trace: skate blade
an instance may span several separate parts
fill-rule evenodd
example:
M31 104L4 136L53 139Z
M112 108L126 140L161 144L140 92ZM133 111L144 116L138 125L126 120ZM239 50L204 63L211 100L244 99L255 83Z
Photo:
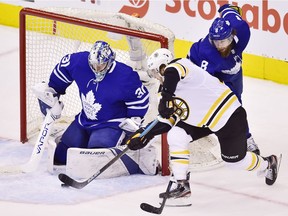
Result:
M282 154L280 154L278 158L278 162L277 173L277 177L279 172L279 171L282 159Z
M170 207L188 207L192 205L192 203L190 197L188 198L178 198L176 199L170 198L166 200L165 206ZM160 204L161 206L161 201Z

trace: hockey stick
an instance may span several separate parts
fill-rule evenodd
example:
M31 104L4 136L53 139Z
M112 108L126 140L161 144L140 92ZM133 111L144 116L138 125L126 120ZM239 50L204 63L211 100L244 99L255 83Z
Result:
M141 203L140 208L144 211L151 213L157 214L161 214L163 210L167 199L168 199L169 193L170 190L173 182L171 181L169 181L169 182L164 195L161 203L160 207L158 207L158 208L149 204L145 203Z
M89 183L95 179L101 174L115 162L125 154L129 149L127 146L121 153L116 156L105 165L99 170L97 172L87 179L83 181L77 181L73 179L67 175L63 173L60 173L58 176L59 180L64 183L60 186L66 187L70 186L75 188L80 189L84 187L89 184ZM156 118L140 135L140 137L142 137L148 133L158 122L159 120Z
M42 124L41 129L38 136L32 153L30 159L27 163L20 165L19 165L0 167L0 173L7 174L28 173L32 172L36 170L39 164L50 135L53 123L54 123L55 119L51 114L50 110L48 110L44 120Z

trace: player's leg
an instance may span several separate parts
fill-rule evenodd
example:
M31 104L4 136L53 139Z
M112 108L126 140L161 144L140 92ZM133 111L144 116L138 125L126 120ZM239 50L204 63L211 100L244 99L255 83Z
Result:
M106 128L102 128L94 130L91 132L87 147L90 148L108 148L115 147L117 144L122 143L125 136L125 134L122 129L121 129L117 127L104 127Z
M243 79L242 72L240 75L240 72L237 76L237 81L235 82L227 82L225 83L233 92L237 97L240 103L242 104L242 100L241 96L243 91ZM258 146L254 140L250 131L249 125L248 125L246 133L246 136L247 150L255 153L259 155L260 155L260 151Z
M67 155L67 151L69 147L85 148L87 147L88 137L88 135L86 131L74 120L68 127L64 133L63 134L55 150L54 161L55 164L66 164Z
M189 206L192 204L191 199L191 193L189 180L190 178L190 174L188 171L189 162L190 154L188 147L189 144L192 140L191 136L187 134L185 130L179 127L175 126L168 132L167 136L167 140L169 145L170 159L170 163L172 174L171 180L174 182L169 192L168 197L166 204L168 206ZM159 196L161 197L161 193Z
M222 157L223 161L225 161L227 165L233 168L239 169L243 169L249 171L256 171L260 173L264 172L266 176L266 184L270 185L274 183L277 177L278 162L278 158L272 154L270 157L263 157L252 152L247 151L246 142L246 134L248 126L246 115L246 111L241 107L239 107L230 118L224 127L215 133L217 135L220 145Z
M255 152L253 153L260 155L260 150L258 146L254 140L254 137L253 139L251 132L250 134L249 126L246 134L247 142L247 150L251 152Z

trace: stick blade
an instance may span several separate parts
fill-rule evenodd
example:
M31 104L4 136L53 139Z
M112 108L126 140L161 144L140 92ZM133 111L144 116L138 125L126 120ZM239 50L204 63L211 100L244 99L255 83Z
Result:
M60 173L58 176L59 180L65 184L67 186L69 186L79 189L83 188L86 184L86 182L78 182L73 179L67 175L63 173Z
M163 209L164 208L159 207L161 208L158 208L149 204L145 203L141 203L140 208L144 211L151 213L157 214L161 214Z

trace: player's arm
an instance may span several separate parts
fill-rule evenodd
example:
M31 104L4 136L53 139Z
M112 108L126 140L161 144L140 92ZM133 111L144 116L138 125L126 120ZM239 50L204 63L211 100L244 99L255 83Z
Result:
M143 121L143 119L148 110L149 106L149 94L148 89L144 86L140 80L138 75L137 72L131 71L131 75L130 73L126 78L124 77L121 81L123 85L122 86L124 97L124 101L127 108L127 118L118 126L127 132L135 132L141 125Z
M237 15L235 16L240 16L241 18L242 14L242 10L241 7L235 5L229 4L225 4L219 7L221 8L218 9L218 13L219 12L221 17L222 17L228 14L234 14L234 16Z
M67 54L69 55L64 56L61 60L54 68L50 76L48 86L52 88L59 94L65 94L66 89L72 84L73 80L72 76L71 75L71 71L72 71L75 64L74 65L73 59L74 61L77 57L76 54L71 54L73 55Z
M137 150L143 148L157 135L162 134L167 132L176 124L177 120L177 119L176 115L172 115L169 119L162 118L161 116L157 116L158 121L156 125L145 135L141 137L140 138L140 134L145 130L145 128L141 128L139 129L134 133L130 137L127 143L128 144L128 148L132 150ZM150 122L146 127L146 128L149 127L152 122Z
M229 4L224 4L219 8L218 12L219 12L221 17L227 19L231 24L234 30L234 33L237 37L239 41L237 42L237 46L236 48L241 52L245 49L249 41L251 33L250 28L248 24L245 20L242 19L242 10L240 7Z
M174 98L173 98L177 85L180 80L180 78L178 70L174 67L167 67L164 72L164 80L161 93L161 98L158 107L158 111L161 116L162 117L167 119L171 118L170 117L174 112L174 107L173 102Z
M137 73L137 72L131 70L131 73L127 73L129 74L121 80L119 81L122 82L123 95L126 107L127 107L127 117L131 118L132 117L138 117L143 118L147 112L148 111L149 103L149 94L148 90L142 83Z
M65 91L68 86L72 83L72 80L69 73L69 66L71 65L70 58L71 55L65 55L61 60L54 68L50 76L48 85L46 82L37 83L32 89L38 99L39 104L41 112L45 115L47 114L47 110L50 109L55 118L60 118L62 110L64 106L62 102L60 101L59 100L61 94L65 94Z

